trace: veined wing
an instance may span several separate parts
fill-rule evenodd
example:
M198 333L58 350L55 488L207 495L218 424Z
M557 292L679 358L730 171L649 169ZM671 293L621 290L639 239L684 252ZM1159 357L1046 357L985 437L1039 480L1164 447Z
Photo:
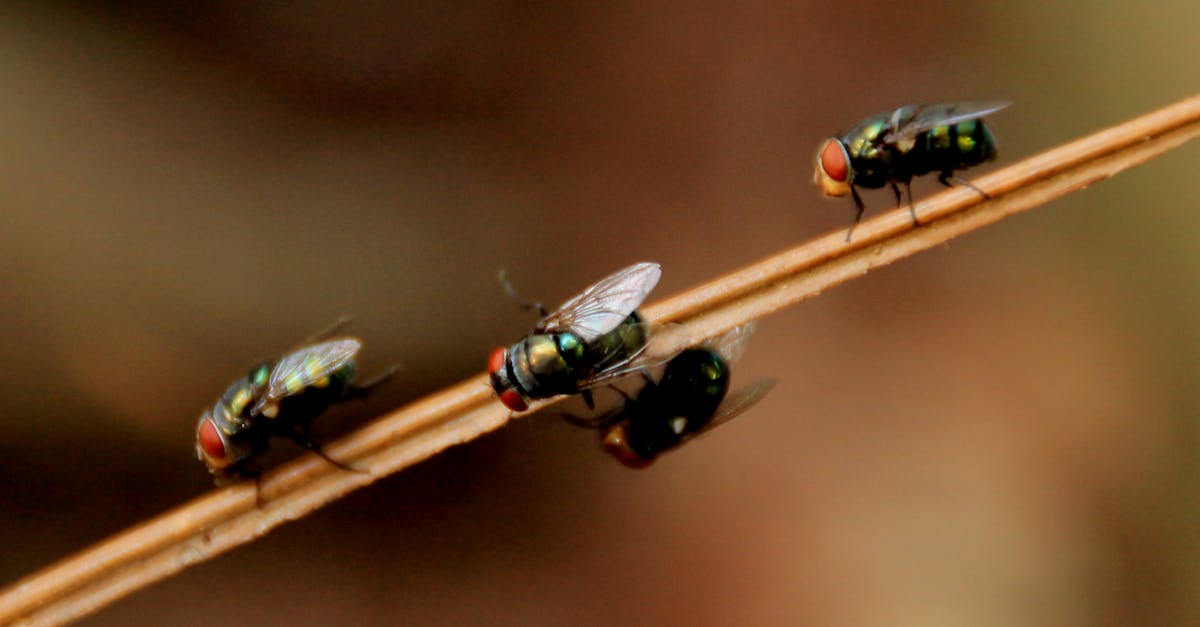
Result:
M903 108L897 109L892 118L892 130L883 137L884 142L894 143L913 139L919 134L940 126L949 125L972 119L976 119L1005 108L1013 104L1008 101L963 101L959 102L923 105L918 105L911 118L901 123L898 117Z
M534 329L538 332L573 332L585 342L591 342L615 328L639 306L657 283L661 275L661 268L657 263L641 262L627 267L599 281L564 303L540 321Z
M265 394L259 400L255 407L259 409L286 397L299 393L306 388L320 383L330 375L350 363L361 349L362 344L359 339L351 337L342 337L302 347L282 357L272 368Z
M581 389L593 388L641 372L647 372L669 362L687 347L668 353L647 354L646 350L650 344L648 340L640 349L619 361L608 363L602 363L594 375L577 383ZM750 339L757 327L757 321L751 321L731 329L725 333L703 344L717 352L729 364L736 363L744 353ZM655 329L670 327L673 323L656 324ZM649 336L649 323L642 323L647 326L646 335Z
M730 364L738 362L745 351L749 340L757 327L757 321L752 321L731 329L725 333L707 342L708 346L719 354Z
M695 435L706 432L728 421L744 412L763 399L777 384L777 379L764 379L730 393L718 408L713 418L698 431Z

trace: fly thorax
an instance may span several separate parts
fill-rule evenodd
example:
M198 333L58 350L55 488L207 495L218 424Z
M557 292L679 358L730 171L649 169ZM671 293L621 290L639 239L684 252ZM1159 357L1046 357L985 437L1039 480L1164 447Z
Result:
M526 393L533 393L541 386L544 379L551 378L565 368L558 356L555 344L550 335L533 335L511 346L509 358L516 387Z
M560 349L555 335L539 335L529 337L524 344L527 369L532 375L537 376L553 377L566 371L568 366Z
M583 360L586 352L586 346L580 338L572 333L558 333L553 336L555 349L562 362L569 368L573 368L579 366Z
M579 337L572 333L562 333L533 335L524 341L526 372L517 372L518 377L529 376L531 379L526 389L532 393L544 395L573 391L573 384L581 375L586 373L586 346ZM526 384L526 380L522 380L522 385Z
M261 388L266 386L269 380L271 368L270 363L264 363L257 366L252 370L247 379L250 384L257 388Z
M222 399L214 405L211 414L214 424L223 432L227 434L232 434L242 430L248 427L247 417L243 411L246 405L240 405L237 411Z
M243 428L249 416L249 410L266 387L269 378L270 368L266 363L251 370L247 377L239 380L230 385L215 406L213 412L213 416L219 426L229 432L224 426Z

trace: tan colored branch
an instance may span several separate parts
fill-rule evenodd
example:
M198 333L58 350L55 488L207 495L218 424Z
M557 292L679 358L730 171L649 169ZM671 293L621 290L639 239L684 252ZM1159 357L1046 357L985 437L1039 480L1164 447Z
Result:
M306 455L262 477L260 505L256 503L254 482L218 489L24 578L0 593L0 624L21 620L36 624L67 622L93 612L124 595L269 532L283 522L297 519L353 490L501 426L510 419L509 412L494 399L486 376L478 376L391 412L325 448L330 455L368 472L355 474L341 470L313 455ZM913 228L907 207L893 210L855 228L853 242L845 243L845 230L831 233L643 309L649 320L677 322L655 338L652 350L668 352L715 336L735 326L766 315L886 264L1085 187L1162 154L1200 135L1200 100L1197 96L1040 154L973 181L993 198L986 200L968 187L955 188L915 204L923 227Z

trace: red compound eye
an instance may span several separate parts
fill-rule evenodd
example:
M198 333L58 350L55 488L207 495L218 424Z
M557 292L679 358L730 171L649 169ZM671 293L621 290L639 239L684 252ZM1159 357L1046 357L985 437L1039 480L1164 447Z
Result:
M217 460L223 460L226 455L226 450L225 445L215 425L210 418L202 421L198 430L198 440L201 450L210 458Z
M517 412L525 411L529 407L525 401L517 391L512 389L507 389L499 394L501 402L510 409Z
M497 373L505 367L506 357L506 349L502 347L494 350L491 354L488 360L488 369L489 373Z
M825 174L835 181L842 182L846 182L849 170L845 150L839 140L835 139L828 139L820 152L820 165Z

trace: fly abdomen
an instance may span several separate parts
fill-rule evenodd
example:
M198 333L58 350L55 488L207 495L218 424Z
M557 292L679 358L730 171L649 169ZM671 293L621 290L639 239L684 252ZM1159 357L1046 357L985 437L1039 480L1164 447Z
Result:
M976 165L995 158L996 154L996 143L993 135L981 120L967 120L956 124L935 127L919 138L918 144L923 154L912 154L914 176L932 172L948 172Z
M584 374L589 376L595 372L601 370L609 364L623 362L637 354L645 345L647 340L646 325L639 314L635 311L625 318L618 327L594 341L588 348L587 362L592 371Z

